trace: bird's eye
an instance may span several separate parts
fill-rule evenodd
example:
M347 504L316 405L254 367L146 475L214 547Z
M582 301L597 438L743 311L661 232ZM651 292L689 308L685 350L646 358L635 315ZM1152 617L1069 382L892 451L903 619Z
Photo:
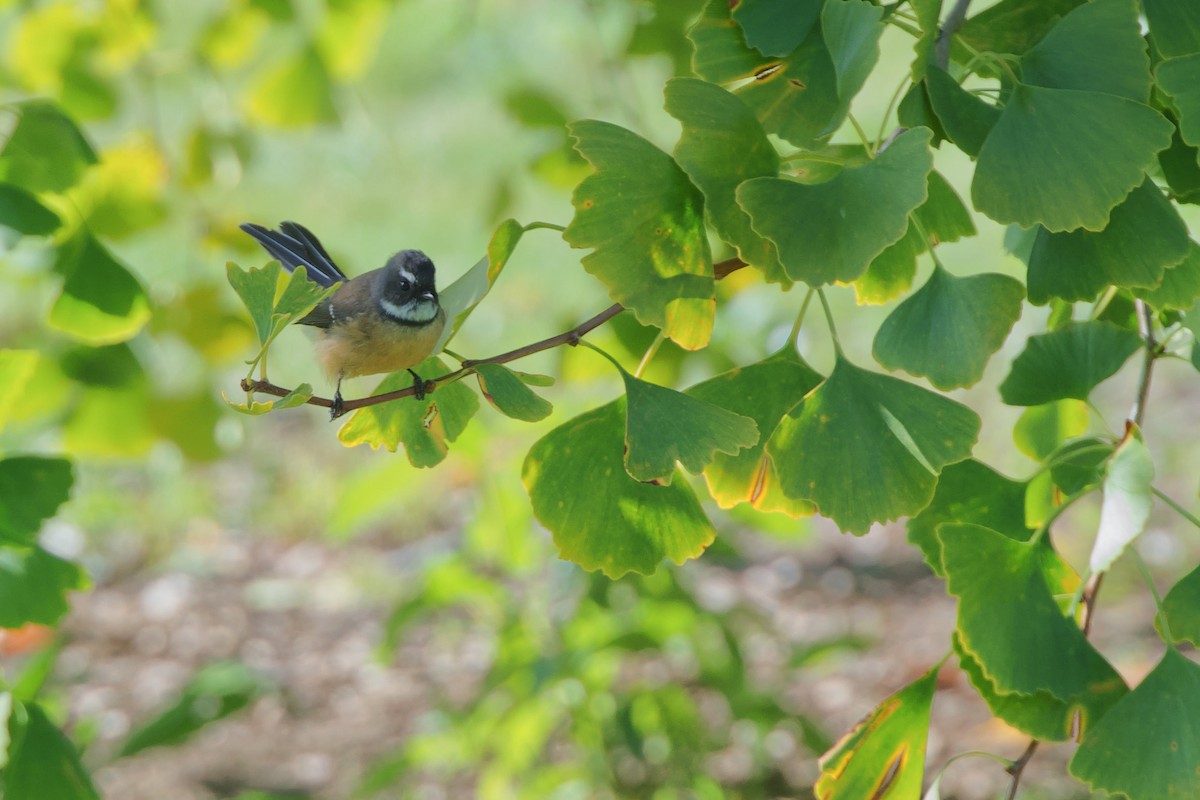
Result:
M411 287L411 283L406 279L401 279L398 284L400 289L403 291L408 291Z

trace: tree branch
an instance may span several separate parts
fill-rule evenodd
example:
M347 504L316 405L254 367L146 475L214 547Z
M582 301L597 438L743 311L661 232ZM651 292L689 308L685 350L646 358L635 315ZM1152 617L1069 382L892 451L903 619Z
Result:
M1154 362L1161 354L1160 350L1153 331L1153 313L1148 304L1142 299L1135 299L1135 306L1138 322L1139 331L1145 344L1145 351L1138 384L1137 394L1128 419L1140 428L1143 424L1150 387Z
M935 56L937 65L943 70L948 70L950 55L950 47L952 38L961 28L965 22L968 8L971 0L958 0L949 13L940 29L936 42Z
M578 344L582 337L626 309L618 302L569 330L510 351L486 358L464 360L459 369L426 382L425 392L431 392L441 385L454 382L474 372L477 365L506 363L565 344L573 346ZM415 392L413 386L403 389L343 402L340 415L365 407L413 396ZM292 391L264 380L242 379L241 388L248 393L257 392L279 397L285 396ZM748 265L740 259L733 258L713 264L714 279L719 280ZM306 400L306 404L333 409L333 400L324 397L312 396Z
M1016 759L1006 770L1012 777L1012 780L1008 792L1006 796L1006 800L1014 800L1024 770L1035 753L1040 743L1038 739L1033 739L1021 756Z

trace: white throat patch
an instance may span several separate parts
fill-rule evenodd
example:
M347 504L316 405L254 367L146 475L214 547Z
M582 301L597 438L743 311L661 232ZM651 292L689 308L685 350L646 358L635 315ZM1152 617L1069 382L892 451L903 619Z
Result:
M386 299L380 299L379 303L382 310L386 315L398 320L413 323L426 323L431 321L438 315L438 305L430 301L425 301L410 303L400 306Z

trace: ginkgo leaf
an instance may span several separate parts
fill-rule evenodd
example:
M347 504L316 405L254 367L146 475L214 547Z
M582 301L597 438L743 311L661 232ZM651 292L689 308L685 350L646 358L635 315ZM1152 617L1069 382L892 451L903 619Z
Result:
M689 395L636 378L613 361L624 381L627 400L626 414L627 420L624 464L629 474L638 481L670 483L676 469L676 461L693 474L700 474L719 452L734 456L740 450L754 446L759 440L759 431L753 419Z
M715 310L713 269L703 219L703 198L680 167L666 154L638 135L610 123L586 120L568 126L580 152L593 166L596 172L578 185L572 198L576 216L563 235L571 247L595 249L581 260L585 269L607 285L611 298L632 310L642 324L653 325L686 350L704 347L710 338Z
M1169 646L1159 663L1134 690L1125 695L1084 737L1069 764L1071 774L1105 793L1133 798L1180 798L1200 796L1200 724L1200 666Z
M53 103L38 100L19 103L13 107L17 114L17 122L0 152L0 179L32 193L47 191L62 192L73 186L98 159L95 151L71 118Z
M752 229L749 216L736 202L735 191L739 184L750 178L777 175L779 168L779 157L753 113L739 98L711 83L691 78L677 78L668 82L665 91L665 109L682 124L681 137L675 149L675 160L704 195L706 216L721 238L736 247L743 261L763 271L768 281L790 285L791 281L783 271L773 244Z
M532 502L535 515L550 531L562 557L590 570L600 569L612 579L629 572L653 573L665 558L677 563L699 556L715 538L715 532L685 480L665 484L638 482L625 471L623 456L625 434L624 403L622 398L568 421L539 440L529 451L522 470L522 480Z
M1034 45L1067 13L1088 0L1041 0L1033 4L1026 0L1003 0L968 19L956 36L962 43L971 48L971 52L989 52L1021 55Z
M979 525L945 524L938 529L949 593L959 598L957 636L964 651L977 662L982 676L996 695L1046 695L1062 702L1054 724L1026 733L1061 742L1071 735L1073 711L1079 709L1081 730L1086 731L1127 691L1124 682L1107 661L1099 654L1072 620L1066 618L1051 592L1069 594L1079 582L1044 539L1021 542ZM1029 721L1022 718L1004 717L1011 725Z
M1141 5L1148 22L1151 37L1158 52L1165 58L1170 58L1200 52L1200 6L1188 0L1141 0Z
M1138 288L1133 289L1134 296L1144 300L1157 310L1185 310L1191 307L1200 296L1200 246L1189 240L1186 256L1181 262L1165 270L1161 284L1152 289Z
M88 344L101 345L125 341L137 334L151 318L149 298L139 280L98 241L83 231L61 246L55 268L66 277L61 292L50 310L48 322L52 327Z
M15 713L8 726L14 734L5 767L4 778L5 797L14 800L41 798L54 798L58 800L100 800L101 796L94 786L88 771L81 762L78 749L49 719L37 703L27 703L20 706L24 713L22 721Z
M941 389L969 386L980 380L990 356L999 349L1020 316L1024 290L1019 281L1000 274L983 274L958 278L936 265L929 281L918 291L898 305L879 328L874 340L873 352L880 364L891 370L902 369L914 375L928 377L931 383Z
M319 52L312 46L305 46L295 54L275 61L257 79L247 95L246 106L252 116L268 124L285 128L307 127L315 124L334 122L339 118L333 95L333 86L329 73Z
M1040 305L1055 297L1073 301L1094 299L1106 286L1153 288L1161 283L1166 269L1182 261L1188 253L1189 243L1187 228L1175 207L1148 178L1113 210L1107 226L1097 233L1083 229L1055 234L1039 227L1028 260L1028 288L1030 301Z
M905 381L860 369L839 356L832 374L797 405L780 423L767 446L786 496L814 501L820 513L833 519L842 529L858 534L865 533L871 524L917 513L930 502L941 468L969 457L980 427L979 417L965 406Z
M689 388L687 394L752 419L758 427L760 438L757 444L732 455L718 452L704 471L710 493L721 507L729 508L746 501L760 511L779 511L794 516L812 514L814 509L810 503L789 498L782 492L774 465L765 452L767 443L783 416L805 395L821 382L822 377L803 360L790 342L785 347L765 360L728 371Z
M864 272L872 260L888 246L900 240L908 229L908 215L927 199L927 176L932 168L929 129L913 129L902 134L874 160L860 166L846 168L828 182L810 185L783 178L755 178L740 185L737 191L738 203L749 213L755 230L775 243L788 276L811 285L852 281Z
M38 546L23 547L0 547L0 628L18 628L27 623L53 625L69 610L66 593L87 588L91 584L86 575L79 567L52 554Z
M869 797L918 797L921 791L932 701L936 686L940 663L920 678L884 700L819 760L821 775L812 791L818 800L856 800Z
M11 229L22 235L43 236L53 233L61 224L59 217L40 203L34 195L15 185L7 183L0 183L0 225Z
M1194 645L1200 645L1200 566L1198 566L1172 586L1163 599L1162 612L1166 616L1173 643L1189 642Z
M1002 224L1015 223L1027 228L1037 224L1056 232L1082 227L1095 231L1107 226L1111 210L1144 180L1145 171L1153 164L1156 154L1170 145L1172 125L1152 108L1125 97L1100 92L1046 88L1017 83L980 151L971 192L976 208ZM1105 170L1095 170L1095 163L1105 163Z
M791 53L804 39L820 17L823 0L741 0L735 4L730 4L730 16L740 27L746 43L766 56L784 57Z
M1103 487L1103 499L1099 527L1089 561L1089 568L1094 574L1107 571L1124 550L1143 530L1153 505L1152 485L1155 473L1153 460L1136 426L1130 425L1122 441L1108 461Z
M1158 154L1159 165L1173 198L1177 203L1190 204L1200 203L1200 150L1184 142L1178 127L1178 122L1169 110L1165 114L1175 125L1170 146Z
M403 443L408 461L415 467L433 467L447 456L449 444L457 439L479 407L478 397L461 381L440 386L419 402L411 397L364 407L354 411L349 420L339 431L338 438L345 446L370 445L374 450L383 447L393 452ZM376 388L373 395L410 388L414 380L406 370L389 375ZM426 380L446 373L447 369L440 359L431 357L413 369Z
M496 409L507 416L524 421L533 422L543 419L553 411L553 405L533 392L517 374L500 364L477 364L472 368L476 371L481 392L487 401Z
M223 393L223 398L230 408L241 413L253 416L259 416L273 411L297 407L306 404L314 394L314 388L309 383L301 383L284 396L273 400L266 401L249 398L240 403L236 403Z
M1200 52L1185 56L1170 59L1159 64L1155 73L1158 85L1172 100L1179 117L1179 131L1184 142L1194 147L1200 146Z
M1024 349L1013 362L1010 372L1000 386L1001 399L1009 405L1034 406L1066 398L1085 400L1097 385L1117 372L1129 357L1142 346L1141 338L1134 332L1105 321L1092 320L1084 322L1071 322L1056 330L1030 337Z
M754 112L768 133L774 133L799 146L805 146L838 128L848 106L839 97L837 71L819 25L814 25L803 40L783 58L765 56L745 43L741 29L732 19L728 0L709 0L700 17L687 33L694 46L693 69L698 76L713 83L731 88Z
M1063 493L1069 496L1091 487L1099 485L1104 477L1105 471L1104 467L1114 450L1113 444L1109 441L1095 437L1084 437L1071 440L1063 444L1049 455L1047 460L1051 465L1050 476L1054 485Z
M0 348L0 431L2 431L8 421L10 413L38 368L39 354L33 350L16 350Z
M501 223L491 237L485 256L470 269L439 293L439 301L446 314L448 322L432 352L437 355L459 330L467 318L489 292L515 250L525 230L516 220L509 219Z
M879 40L885 27L882 21L884 9L866 0L827 0L821 11L821 28L823 37L832 59L837 77L838 96L844 109L848 109L850 103L861 89L879 58Z
M1013 431L1013 437L1018 450L1031 458L1039 461L1043 460L1058 448L1064 441L1083 434L1087 429L1090 418L1090 412L1085 402L1073 399L1065 399L1028 407L1018 419Z
M931 63L927 68L925 82L931 107L947 137L965 153L973 157L978 156L989 134L1001 116L1002 110L965 90L946 72Z
M0 459L0 542L22 545L33 545L43 521L53 516L68 498L73 482L72 463L66 459L35 456L14 456Z
M941 543L937 536L937 528L944 523L968 523L986 527L1023 542L1032 533L1025 523L1024 503L1027 484L1007 478L986 465L971 458L943 468L932 501L907 523L907 539L921 549L926 562L935 573L943 576Z

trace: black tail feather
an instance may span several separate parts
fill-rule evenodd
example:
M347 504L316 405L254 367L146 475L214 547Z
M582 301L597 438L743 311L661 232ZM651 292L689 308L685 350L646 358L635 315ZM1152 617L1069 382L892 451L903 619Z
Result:
M339 269L314 235L304 227L292 222L283 222L279 232L253 223L243 223L239 227L257 241L272 257L276 259L290 272L299 266L304 266L308 277L322 286L329 287L348 280L347 276Z

